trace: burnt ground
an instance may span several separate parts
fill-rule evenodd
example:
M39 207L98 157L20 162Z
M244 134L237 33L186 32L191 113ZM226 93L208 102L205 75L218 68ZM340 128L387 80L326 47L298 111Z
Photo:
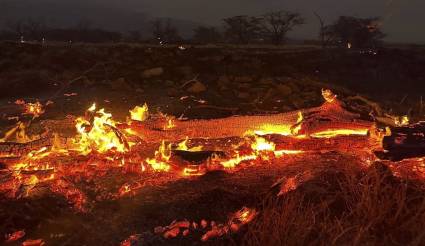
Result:
M47 112L40 119L61 119L69 114L80 115L94 102L112 112L119 119L124 119L128 114L128 109L147 102L152 111L193 118L216 118L239 114L258 114L288 111L320 105L321 101L320 89L327 86L343 97L359 93L378 102L388 111L399 114L409 114L415 118L421 118L423 114L420 99L425 89L425 50L419 47L399 48L390 47L374 52L335 50L324 51L314 47L264 48L188 47L185 51L174 47L150 47L138 45L62 45L42 46L35 44L20 45L5 43L0 45L0 78L1 124L3 130L17 122L6 117L17 115L12 106L15 99L54 101L47 108ZM159 186L150 186L131 197L95 203L89 213L76 213L63 198L47 196L1 201L0 212L2 222L1 235L25 227L27 234L26 238L42 238L50 245L116 245L131 234L151 231L155 226L168 224L176 219L225 221L228 215L244 206L257 206L272 184L281 177L305 170L345 163L356 165L359 161L348 154L334 153L330 156L311 156L300 159L293 157L283 162L247 168L232 174L218 172L191 179L182 179ZM153 244L190 244L197 243L189 239L169 241L154 241ZM219 243L240 243L231 238ZM76 97L63 95L77 92Z

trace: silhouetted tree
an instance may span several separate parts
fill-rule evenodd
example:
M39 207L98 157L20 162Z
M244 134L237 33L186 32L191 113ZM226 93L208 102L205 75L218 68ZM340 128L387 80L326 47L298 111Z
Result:
M152 30L153 37L163 42L169 43L173 43L178 41L181 40L178 30L175 26L173 26L170 19L162 20L164 19L157 19L151 22Z
M200 43L216 43L220 41L221 39L221 35L219 31L214 27L200 26L198 26L195 30L194 28L194 33L193 40Z
M226 37L229 41L238 43L245 44L253 41L260 36L261 26L261 18L257 17L252 17L243 15L241 16L236 16L228 18L223 19L224 22L225 34Z
M273 12L270 12L262 16L261 26L261 30L264 35L269 39L270 39L272 43L278 45L284 42L286 37L286 34L290 31L296 26L301 25L305 23L305 21L299 13L284 11L277 11Z
M325 26L323 31L326 38L333 41L334 43L350 47L358 48L371 47L375 47L381 43L385 35L380 29L379 24L379 18L359 18L347 16L341 16L335 23L331 25Z

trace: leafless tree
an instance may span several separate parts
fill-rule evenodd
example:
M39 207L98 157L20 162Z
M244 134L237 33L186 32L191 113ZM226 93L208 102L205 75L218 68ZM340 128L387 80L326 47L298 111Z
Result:
M238 43L245 44L251 42L257 38L258 38L261 30L261 18L257 17L253 17L242 15L223 19L224 23L225 33L226 38L230 41Z
M300 25L304 24L305 22L304 18L298 13L286 11L274 11L263 15L261 24L262 30L265 36L269 37L272 42L277 45L281 44L285 41L286 35L289 31L293 30L294 27Z

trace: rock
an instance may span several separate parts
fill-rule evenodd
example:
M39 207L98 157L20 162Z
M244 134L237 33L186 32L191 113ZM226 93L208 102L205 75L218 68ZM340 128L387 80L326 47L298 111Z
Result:
M247 83L239 83L238 86L238 88L243 90L247 90L251 88L251 84Z
M141 94L145 93L144 92L144 90L143 89L139 87L139 88L136 89L136 93Z
M241 99L246 99L250 98L250 93L241 91L237 93L237 97Z
M131 90L133 88L127 83L126 79L121 77L111 82L111 86L113 90L123 90L123 89L127 90Z
M167 80L166 79L165 84L167 87L173 87L175 84L173 81Z
M219 77L217 81L217 85L228 85L230 82L230 80L228 76L224 75L223 75Z
M249 76L239 76L234 78L234 82L239 83L251 83L253 80L253 78Z
M259 82L261 84L266 85L270 85L274 84L274 80L271 78L261 78Z
M276 86L276 88L282 97L283 96L287 96L291 95L293 91L292 91L291 87L285 84L280 84Z
M156 68L148 69L143 71L142 73L142 77L145 78L150 78L160 76L164 73L164 69L162 67L158 67Z
M271 100L275 94L275 89L271 88L266 92L266 93L263 98L264 101Z
M175 97L179 94L179 90L173 87L169 88L167 90L167 95L170 97Z
M296 93L300 91L300 88L299 87L295 82L291 81L292 82L288 82L287 85L292 89L293 93Z
M196 81L192 83L193 84L189 86L186 90L188 92L197 94L198 93L204 92L208 89L207 88L204 84L199 81Z
M193 71L192 67L188 66L181 66L176 69L178 73L182 75L187 78L193 77L194 72Z

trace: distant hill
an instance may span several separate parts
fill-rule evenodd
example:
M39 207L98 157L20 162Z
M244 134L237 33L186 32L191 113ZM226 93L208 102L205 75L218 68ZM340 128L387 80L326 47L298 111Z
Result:
M69 27L77 25L81 20L88 21L94 26L108 30L124 32L136 30L141 31L144 37L150 37L150 21L156 17L149 16L143 12L140 8L129 9L127 4L125 8L118 5L119 1L113 1L109 3L107 0L102 1L94 0L90 1L74 0L0 0L0 25L4 26L6 23L21 20L31 19L38 20L42 20L50 26L59 27ZM173 23L179 30L180 34L184 37L189 37L193 34L193 29L201 24L188 20L172 19ZM166 18L167 16L161 17Z

